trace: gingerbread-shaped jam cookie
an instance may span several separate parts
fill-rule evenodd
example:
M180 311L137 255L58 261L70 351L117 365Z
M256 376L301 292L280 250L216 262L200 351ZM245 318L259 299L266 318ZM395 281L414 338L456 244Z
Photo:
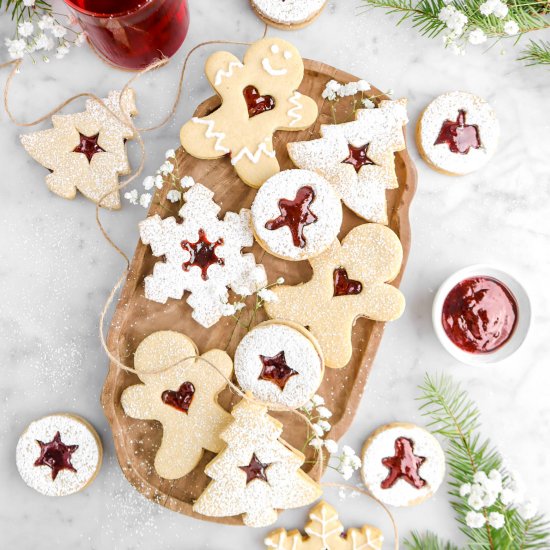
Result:
M235 353L235 374L241 388L252 393L258 400L277 404L292 408L300 408L313 396L320 385L324 374L324 365L321 350L314 337L298 324L286 322L268 321L255 326L240 342Z
M440 172L456 176L468 174L482 168L490 159L496 151L500 130L494 109L483 99L470 93L456 91L441 95L431 102L420 116L417 126L416 139L420 154L431 167Z
M287 30L303 28L311 23L319 16L326 4L328 0L250 0L254 10L263 21L271 26Z
M380 530L370 525L365 525L359 529L351 528L345 531L335 508L324 501L320 501L309 511L309 520L304 529L306 534L302 535L298 530L287 531L282 528L270 533L265 539L266 550L381 550L384 538Z
M334 125L320 125L322 138L315 140L289 143L287 147L292 161L300 168L316 171L330 182L344 203L359 216L369 221L386 224L388 220L386 200L386 190L398 187L394 154L406 148L403 127L408 122L405 99L395 101L382 100L377 108L357 110L356 121Z
M207 60L205 71L208 79L221 98L222 105L212 113L204 117L194 117L181 128L180 136L182 145L189 154L202 159L214 159L229 154L239 177L250 186L257 188L280 169L273 147L273 133L277 130L297 131L308 127L315 122L318 112L317 104L314 100L297 92L304 75L303 61L298 51L292 44L278 38L264 38L249 47L242 63L229 52L217 52Z
M424 429L413 424L396 422L385 425L373 432L364 445L362 455L362 475L365 486L377 498L384 503L395 506L412 506L420 503L434 495L443 480L445 472L445 457L441 446L435 437Z
M199 354L192 340L183 334L172 331L161 331L152 334L143 340L135 352L134 367L143 384L132 385L123 391L121 398L121 404L126 414L132 418L159 421L163 427L162 441L156 455L154 465L158 475L166 479L179 479L193 470L202 457L204 449L217 453L224 447L219 435L232 418L218 403L217 396L225 388L232 371L232 361L226 353L220 350L212 350L205 353L199 358L192 358Z
M400 291L387 283L393 280L399 273L403 255L401 243L395 233L385 226L377 224L365 224L353 228L341 243L337 239L324 253L309 260L313 270L311 281L295 286L280 286L272 288L278 300L264 304L270 318L295 322L309 329L319 342L326 362L326 366L336 368L344 367L352 357L352 345L351 338L353 325L357 317L366 317L375 321L389 321L399 318L404 309L405 301Z
M243 524L254 527L262 527L270 525L277 520L277 510L300 507L309 504L318 498L322 492L321 487L301 469L305 456L280 438L283 427L281 423L267 414L267 407L248 399L242 399L232 410L233 421L220 435L227 446L206 466L205 472L212 480L192 507L195 512L212 517L222 517L243 515Z
M95 479L101 466L103 451L100 439L94 428L84 418L71 414L54 414L32 422L19 439L16 450L16 462L20 475L28 486L47 496L66 496L83 490Z
M78 190L85 196L97 204L101 201L101 206L112 209L120 209L119 182L119 175L129 174L131 170L126 151L126 141L135 137L133 128L121 121L137 114L134 91L128 88L122 96L118 91L110 92L108 98L103 99L107 109L95 99L87 99L85 112L65 115L56 115L52 117L53 128L21 136L21 141L27 152L50 172L46 177L46 184L51 191L66 199L75 199Z
M342 221L342 209L340 200L330 185L325 179L314 172L303 170L287 170L274 175L260 188L251 207L254 232L259 243L271 254L284 259L297 261L313 257L326 250L338 235Z
M220 208L213 200L213 192L200 184L195 182L184 195L185 203L178 213L183 219L180 224L173 216L161 220L159 215L152 216L140 223L140 233L142 242L151 246L152 254L163 259L154 265L153 274L145 278L145 295L148 299L165 304L168 298L181 299L185 291L191 292L186 302L193 308L192 318L208 329L224 315L228 297L228 287L241 296L251 295L267 283L264 267L256 264L253 253L242 254L242 248L253 246L253 236L250 210L242 209L239 214L228 211L222 221L218 217Z

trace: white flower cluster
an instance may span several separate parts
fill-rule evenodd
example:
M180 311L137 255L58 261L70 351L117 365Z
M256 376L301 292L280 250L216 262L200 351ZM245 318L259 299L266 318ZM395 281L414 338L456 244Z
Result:
M277 295L270 289L274 286L283 284L285 281L283 277L279 277L276 282L260 288L256 293L256 302L255 311L262 307L264 303L274 302L278 300ZM228 316L236 315L240 311L246 307L247 291L243 290L243 295L240 296L241 300L233 303L224 302L222 307L223 315ZM252 274L256 288L264 283L265 280L262 271L257 270ZM251 326L244 325L248 330Z
M346 84L340 83L335 80L330 80L326 85L324 90L322 93L322 97L331 101L341 98L355 95L362 92L370 90L370 85L364 80L360 80L356 82L351 82Z
M509 8L505 3L500 0L487 0L478 7L482 15L487 16L493 15L499 19L503 19L507 16L509 12Z
M84 32L78 32L63 25L48 12L35 8L31 13L31 19L18 22L15 39L5 38L5 44L11 59L21 59L26 55L32 55L38 52L42 52L42 58L45 62L49 62L50 58L47 52L52 52L55 48L55 57L60 60L69 53L71 45L79 46L83 44L86 38ZM22 0L26 7L34 7L35 0ZM70 31L74 35L74 39L68 39L66 34Z
M481 470L474 475L472 482L463 484L459 489L460 496L467 499L467 503L471 509L466 515L466 524L473 529L483 528L486 524L495 529L501 529L506 525L505 516L502 512L508 507L517 504L520 515L527 520L532 519L537 513L536 507L532 501L523 501L521 485L515 477L511 475L504 481L501 473L495 468L487 474ZM491 506L497 509L490 510Z

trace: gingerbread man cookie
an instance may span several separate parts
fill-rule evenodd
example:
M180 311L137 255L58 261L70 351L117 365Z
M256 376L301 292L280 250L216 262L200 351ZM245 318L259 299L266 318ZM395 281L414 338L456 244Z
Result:
M365 224L353 228L341 243L337 240L322 254L309 260L313 270L311 281L295 286L281 286L272 288L278 300L265 304L266 311L271 318L293 321L309 329L318 340L325 358L326 366L336 368L344 367L351 359L352 351L351 333L356 317L366 317L375 321L390 321L398 318L404 310L405 300L400 291L386 283L392 281L400 271L403 253L401 244L396 234L385 226L378 224Z
M194 117L183 126L180 133L181 143L189 154L202 159L214 159L229 154L239 177L251 187L258 188L270 177L280 170L273 146L273 133L277 130L297 131L309 127L317 119L318 107L314 100L297 92L304 75L303 61L298 51L292 44L277 38L264 38L249 47L242 63L229 52L217 52L207 60L205 71L208 79L221 98L222 104L216 111L202 118Z
M267 550L381 550L384 539L381 530L366 524L360 529L352 528L346 531L339 518L337 510L325 501L321 501L309 511L310 520L305 527L305 537L297 529L289 532L282 528L270 533L264 541Z
M172 331L160 331L152 334L143 340L135 352L134 367L143 384L136 384L125 389L121 397L121 404L126 414L133 418L159 421L163 428L162 442L157 452L154 465L158 475L166 479L179 479L193 470L202 457L204 449L217 453L224 447L220 435L232 418L217 402L217 396L226 387L226 379L230 378L232 371L232 361L226 353L220 350L211 350L200 356L206 360L197 359L181 360L198 355L197 348L191 339L180 333ZM218 367L218 373L206 361ZM179 362L182 362L167 370L162 370Z

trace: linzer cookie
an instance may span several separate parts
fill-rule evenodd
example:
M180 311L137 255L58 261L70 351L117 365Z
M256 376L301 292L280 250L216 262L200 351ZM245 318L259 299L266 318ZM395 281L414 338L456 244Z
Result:
M305 170L287 170L273 176L259 190L251 207L254 232L258 241L268 252L280 258L297 261L313 257L326 250L338 235L342 221L342 209L340 200L328 182L316 173Z
M42 418L31 423L19 439L16 450L16 462L20 475L28 486L47 496L65 496L84 490L96 477L101 465L103 453L101 441L95 429L83 418L70 414L56 414Z
M283 427L281 423L267 414L267 408L249 399L242 399L232 410L233 422L222 432L221 437L227 446L205 467L205 472L212 480L192 507L195 512L212 517L221 517L241 515L245 526L262 527L273 524L277 519L277 510L300 507L309 504L318 498L322 492L321 487L300 469L305 456L280 439Z
M232 361L226 353L220 350L211 350L196 358L198 351L192 340L181 333L170 331L161 331L152 334L143 340L135 352L134 367L142 383L128 387L121 395L121 404L126 414L133 418L144 420L155 420L161 423L163 429L162 442L156 454L154 465L158 475L166 479L177 479L189 473L199 462L205 449L217 453L224 447L219 434L229 423L232 417L217 403L217 396L225 388L232 373Z
M217 52L207 60L205 71L209 81L221 98L222 104L216 111L202 118L194 117L181 128L180 136L182 145L189 154L201 159L216 159L228 154L240 178L251 187L258 188L270 177L280 170L273 146L273 135L276 130L296 131L305 129L315 122L318 112L317 104L314 100L297 92L305 73L303 61L298 51L292 44L278 38L264 38L249 47L242 62L229 52Z
M252 246L254 241L249 210L242 209L239 214L227 212L223 220L218 219L219 207L213 200L213 193L201 184L195 182L184 195L185 203L178 213L184 220L180 223L173 217L162 219L156 214L140 223L140 234L143 243L150 245L154 256L162 257L162 261L156 262L152 274L145 278L145 297L163 304L170 298L181 299L185 291L191 292L186 302L193 308L193 319L207 328L216 323L226 312L228 297L228 287L241 296L249 296L266 284L266 275L263 266L257 265L253 253L242 254L242 248Z
M254 10L260 18L266 23L272 26L286 30L292 30L302 28L308 25L312 22L319 16L326 4L328 0L250 0Z
M404 309L405 301L400 291L386 283L393 280L399 273L403 254L400 240L389 228L378 224L364 224L352 229L341 243L337 240L322 254L309 260L313 270L311 281L295 286L280 286L272 288L278 299L265 305L268 315L273 318L295 322L309 329L319 342L328 367L337 368L344 367L350 360L352 353L351 337L353 325L357 317L365 317L377 321L389 321L399 318Z
M362 475L365 486L377 498L384 503L395 506L412 506L420 503L434 495L443 480L445 472L445 457L438 440L426 430L410 423L391 423L378 428L368 439L363 447L362 458Z
M235 374L241 389L251 392L259 401L279 404L292 408L298 408L304 405L315 393L322 381L324 370L322 353L314 337L298 324L273 321L267 321L256 326L240 341L235 353Z
M484 99L469 93L456 91L441 95L431 102L421 115L417 125L416 140L419 151L424 160L434 169L449 175L464 175L480 169L487 163L496 151L500 131L498 121L492 108Z
M395 153L406 148L403 127L408 122L405 99L394 101L383 100L376 109L358 109L355 121L333 125L321 125L321 139L291 143L287 145L290 157L297 167L318 172L329 182L345 204L360 217L372 222L387 224L388 220L386 197L386 190L397 188L398 184L395 168Z

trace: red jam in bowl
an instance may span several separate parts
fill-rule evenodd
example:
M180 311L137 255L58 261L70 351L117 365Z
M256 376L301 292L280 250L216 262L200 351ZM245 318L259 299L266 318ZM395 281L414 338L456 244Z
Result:
M502 347L511 337L516 327L518 318L518 307L516 299L508 288L501 282L491 277L481 276L465 279L456 285L449 293L445 299L442 310L442 323L445 333L455 345L466 352L480 354L493 352Z

